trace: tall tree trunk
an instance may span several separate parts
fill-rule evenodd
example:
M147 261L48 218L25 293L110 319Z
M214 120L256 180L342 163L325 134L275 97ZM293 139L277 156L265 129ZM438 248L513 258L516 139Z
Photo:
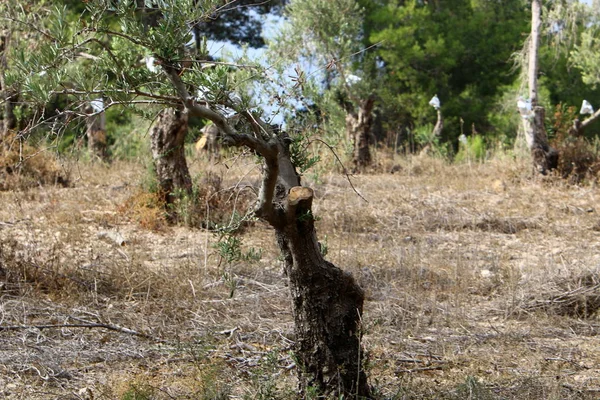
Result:
M347 134L353 143L353 162L356 170L360 171L371 164L372 158L369 145L372 141L371 128L373 121L373 111L375 100L375 96L370 96L359 105L357 112L348 112L346 118L346 124Z
M529 51L528 64L528 78L529 96L532 107L533 115L523 119L526 141L532 156L534 166L538 172L545 174L550 170L555 169L558 165L558 152L549 145L547 136L544 125L545 111L543 107L539 106L537 74L538 74L538 55L541 20L541 0L532 0L532 22Z
M86 134L88 142L88 148L91 154L102 160L107 160L108 155L107 150L106 123L106 119L105 112L103 111L96 112L92 106L88 105L85 110L88 115L86 119Z
M433 133L434 137L440 137L443 129L444 124L443 123L443 118L442 113L440 108L438 108L437 111L437 121L434 127Z
M188 114L184 111L169 108L160 112L160 113L150 130L151 144L151 149L155 168L161 192L167 205L172 204L175 200L177 196L177 192L191 193L192 182L185 157L185 151L184 147L185 139L188 129Z
M8 68L8 54L11 42L11 32L9 29L5 35L0 37L0 99L5 103L2 112L2 125L0 135L0 139L6 137L9 131L13 129L17 126L17 121L14 110L18 94L9 88L7 86L5 82L5 74Z

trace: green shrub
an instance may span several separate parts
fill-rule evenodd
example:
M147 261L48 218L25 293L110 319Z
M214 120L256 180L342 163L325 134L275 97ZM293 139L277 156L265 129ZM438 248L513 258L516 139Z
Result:
M455 162L459 162L484 161L486 154L486 145L482 136L480 135L473 135L475 136L465 137L463 135L464 140L459 140L459 150L455 158Z
M125 113L120 113L112 108L107 111L107 119L106 130L108 139L110 158L120 160L136 160L150 157L150 139L148 133L151 121L139 116L129 116Z
M434 125L429 123L415 128L412 132L415 148L415 150L420 151L426 150L439 157L447 158L450 153L448 143L441 143L440 138L434 134Z

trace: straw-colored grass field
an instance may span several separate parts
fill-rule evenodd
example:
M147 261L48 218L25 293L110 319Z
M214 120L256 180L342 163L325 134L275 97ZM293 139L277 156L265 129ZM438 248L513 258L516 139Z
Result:
M314 188L318 235L330 261L353 274L366 291L363 343L369 354L368 374L377 394L386 399L592 399L600 397L600 241L599 190L593 186L572 186L557 178L533 178L527 163L501 157L482 164L449 165L436 159L415 157L394 159L396 173L353 175L352 182L368 203L356 194L343 174L325 170L307 176L305 182ZM137 164L115 163L111 167L81 163L72 170L69 187L45 185L0 194L0 399L290 399L295 391L295 366L291 352L294 336L288 293L272 231L261 222L248 223L237 237L242 240L242 256L228 262L217 250L217 235L202 229L167 225L138 187L147 172ZM210 166L196 159L191 169L206 176L208 170L222 178L222 188L253 184L259 171L252 160Z

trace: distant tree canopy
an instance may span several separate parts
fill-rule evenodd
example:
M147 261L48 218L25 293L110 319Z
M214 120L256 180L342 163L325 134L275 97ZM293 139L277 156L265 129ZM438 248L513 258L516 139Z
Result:
M348 104L348 99L376 95L376 126L384 131L403 134L436 121L436 112L428 103L435 93L440 99L445 124L441 139L456 144L456 138L462 133L470 134L472 127L485 136L515 137L518 116L515 109L515 99L524 91L516 61L530 30L530 0L430 0L339 0L306 2L285 0L258 2L252 0L210 1L219 13L203 13L195 25L169 33L172 42L159 46L164 57L173 59L171 52L182 51L180 40L189 43L196 39L195 52L203 51L201 40L215 40L256 47L266 46L262 33L262 21L269 15L283 16L285 23L295 23L295 30L286 32L268 46L286 50L289 60L303 72L306 66L301 60L312 59L314 68L320 70L303 89L309 107L318 103L325 120L337 119L327 129L342 132L344 113L340 105ZM541 39L539 57L540 102L550 111L557 106L579 108L583 99L589 100L596 109L600 107L598 57L600 42L598 9L573 0L545 2L542 18L548 23ZM46 1L21 0L0 5L5 10L22 8L29 13L25 23L37 24L48 15L48 8L64 5L66 9L61 18L52 17L40 23L51 33L67 23L74 33L91 14L84 12L87 3L76 0L62 0L49 5ZM2 23L3 32L13 31L8 49L18 55L19 48L31 50L51 39L23 25L5 18ZM12 70L19 64L26 68L48 65L51 47L35 55L29 64L20 62L18 57L6 57L2 68L7 84L11 82ZM70 87L79 87L101 67L91 59L76 59L76 64L86 64L89 68L71 75ZM14 82L22 89L48 86L58 78L49 70L45 78L30 76L24 81ZM140 64L143 48L153 47L150 37L135 55L128 47L132 65ZM148 78L148 72L141 68L124 83L134 85ZM101 50L102 42L89 42L90 53ZM119 79L121 69L117 68L106 75L110 79ZM197 0L167 1L167 3L195 5ZM320 9L318 13L304 14L300 7ZM352 75L359 78L350 85L341 75ZM303 18L292 19L293 6ZM21 118L27 113L17 107L17 113ZM307 84L306 74L298 83ZM189 55L181 53L180 60Z
M268 14L276 15L280 15L283 7L289 0L271 0L267 1L245 0L231 0L222 3L215 13L208 18L198 21L197 26L201 32L202 36L212 40L229 42L235 44L243 44L255 48L263 47L265 44L262 34L263 22L261 18ZM74 14L81 15L85 10L87 1L75 0L61 0L57 3L63 3ZM147 2L149 5L153 2Z
M523 34L528 28L528 12L524 0L509 0L501 2L484 0L457 0L424 2L415 0L401 2L381 0L375 6L371 5L365 22L367 37L370 43L379 43L377 53L381 59L385 71L386 89L380 94L385 100L383 113L391 130L402 126L413 127L434 120L436 114L427 102L436 93L441 100L443 112L447 119L445 135L448 139L460 135L459 118L463 119L468 125L474 124L481 132L491 128L487 115L503 87L515 81L515 73L511 72L511 54L522 46Z
M204 35L213 40L230 42L236 44L246 44L253 48L263 47L265 43L262 33L263 21L260 19L267 14L272 14L279 15L288 0L275 0L267 1L245 0L234 0L224 5L218 15L206 23L200 23L199 28Z

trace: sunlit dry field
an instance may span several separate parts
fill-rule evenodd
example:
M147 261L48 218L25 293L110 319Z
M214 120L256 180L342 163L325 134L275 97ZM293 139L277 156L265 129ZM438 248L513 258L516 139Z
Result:
M396 164L395 173L372 173L350 177L362 200L341 172L324 168L306 175L305 183L314 188L318 235L330 261L353 274L368 294L363 319L364 345L369 354L368 373L376 393L383 399L592 399L600 397L600 244L599 189L591 185L572 186L556 178L534 178L526 163L503 157L479 164L450 165L434 158L402 157L384 162L383 172ZM0 397L11 399L287 399L295 393L294 335L288 290L271 228L260 222L249 223L235 236L242 240L242 256L227 261L217 249L218 235L203 229L165 225L159 211L141 207L139 188L148 171L138 164L118 162L110 166L81 163L72 166L69 187L47 185L0 193ZM259 170L252 160L239 159L210 166L200 159L192 162L192 170L200 177L211 171L222 178L222 188L253 186Z

